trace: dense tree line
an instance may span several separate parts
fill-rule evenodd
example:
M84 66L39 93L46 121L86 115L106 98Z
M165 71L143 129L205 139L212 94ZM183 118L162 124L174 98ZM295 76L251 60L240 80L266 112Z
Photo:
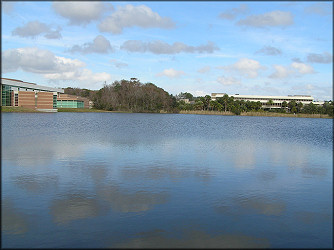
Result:
M92 100L94 98L96 91L87 89L76 88L68 87L64 89L64 93L66 94L79 96L84 97L85 97Z
M144 112L159 112L162 110L170 112L175 111L176 103L176 98L171 95L167 92L152 83L146 83L144 84L135 78L133 78L129 81L127 80L115 81L109 85L105 84L103 88L102 88L96 92L93 98L95 108L113 111L121 111Z
M243 112L261 112L265 111L260 102L238 100L234 100L234 97L226 94L222 97L218 97L213 101L209 95L197 97L194 97L191 93L183 92L175 96L171 95L163 89L158 87L152 83L142 83L134 77L129 80L125 80L115 81L111 84L106 84L99 90L93 90L67 87L64 92L68 94L86 97L93 101L95 108L100 109L114 111L149 112L159 112L162 110L169 112L178 112L181 110L200 110L229 111L239 116ZM300 102L292 101L288 102L284 101L281 108L265 109L269 112L290 113L321 114L326 114L333 116L334 105L333 101L327 101L322 105L316 105L312 103L304 105ZM268 100L267 105L269 106L273 104L273 100Z
M179 110L204 110L225 111L229 111L235 114L239 115L243 112L264 111L261 102L248 101L240 100L234 100L234 97L230 96L229 97L226 93L223 97L219 97L215 100L211 100L211 96L207 95L203 97L193 97L190 93L180 93L177 97L179 100L177 106ZM284 101L282 104L282 108L274 108L272 109L268 108L265 110L271 112L288 113L286 112L294 113L317 114L327 114L333 116L334 103L331 101L327 101L322 105L316 105L312 103L304 105L300 102L293 101L288 102ZM269 100L266 104L269 106L273 104L273 100ZM184 99L187 99L193 102L186 103Z

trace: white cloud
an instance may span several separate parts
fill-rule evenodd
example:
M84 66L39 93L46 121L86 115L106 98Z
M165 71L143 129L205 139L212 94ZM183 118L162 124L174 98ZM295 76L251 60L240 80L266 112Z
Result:
M323 3L318 3L312 4L312 5L305 8L304 11L309 14L316 14L321 16L332 15L332 7L333 9L332 3L328 3L322 2Z
M275 70L275 71L268 77L276 79L275 78L279 79L286 78L292 76L298 76L306 74L311 74L315 73L314 68L313 70L312 66L299 62L294 62L287 66L279 65L275 65L273 66Z
M244 76L248 78L256 78L258 75L259 74L259 70L263 70L266 68L257 61L252 59L245 58L241 58L240 60L233 64L229 66L227 66L219 67L226 70L230 70L235 71Z
M92 43L86 43L81 46L77 45L74 45L69 51L73 53L78 52L84 54L97 53L102 54L106 54L110 52L113 52L114 50L111 45L109 41L103 36L102 35L98 35L94 40Z
M197 70L197 72L202 73L206 73L210 71L211 69L211 67L209 66L205 66Z
M111 78L110 74L104 72L98 73L94 73L90 70L85 68L81 69L81 68L74 71L68 72L63 72L50 74L46 74L43 76L51 80L74 80L82 82L89 82L93 83L100 82L109 81Z
M274 11L262 14L256 15L252 15L242 20L239 20L237 24L240 25L250 26L255 27L278 26L288 26L293 24L294 23L293 19L293 15L289 12L280 11L276 10L278 11Z
M281 79L282 78L286 78L295 73L291 68L285 66L279 65L274 65L275 72L270 75L269 77L272 78L277 78Z
M44 23L37 21L31 21L27 23L23 27L19 27L15 28L12 32L12 35L14 35L22 37L27 37L34 38L39 35L45 33L45 37L49 39L57 39L61 38L61 36L60 32L61 28L59 26L57 30L52 30L52 28L48 25Z
M333 59L333 57L331 53L325 52L323 54L319 54L313 53L308 54L307 59L308 62L313 63L322 63L327 64L332 63Z
M110 61L115 67L119 68L123 68L128 66L128 64L121 62L115 59L111 59Z
M175 24L170 18L166 17L161 17L158 13L154 12L148 7L144 5L135 6L128 4L128 5L120 7L113 13L102 21L99 25L100 31L107 32L111 32L114 34L118 34L122 33L123 29L127 27L133 27L135 26L145 28L162 28L167 29L174 28Z
M53 2L52 5L53 8L56 13L69 20L69 24L72 25L85 25L94 20L96 20L100 18L103 12L107 10L106 6L101 2Z
M132 52L150 52L156 54L176 54L184 52L185 53L213 53L214 51L219 49L214 43L209 41L206 45L193 46L187 45L181 42L175 42L171 45L165 42L158 40L151 42L146 43L138 40L128 40L122 44L120 48L127 51Z
M165 76L171 78L175 78L179 77L183 75L184 75L186 74L182 71L178 71L172 68L168 69L166 69L161 72L155 75L158 76Z
M271 56L275 55L279 55L282 54L281 50L277 48L270 46L264 46L264 47L257 51L256 54L273 55Z
M240 4L239 7L235 8L233 8L230 10L220 13L219 17L222 19L224 19L233 20L237 15L247 13L249 9L247 5L245 4Z
M241 82L233 77L229 77L221 76L222 77L218 77L217 82L221 84L226 86L231 85L240 85L241 83Z
M4 73L14 72L20 69L24 71L40 74L49 79L56 80L71 80L88 81L92 82L109 80L111 76L105 72L99 73L94 73L88 69L84 68L86 64L80 60L61 57L54 55L51 51L35 48L19 48L17 49L10 49L2 52L2 69Z
M210 93L202 90L197 90L190 92L194 95L193 96L197 97L201 96L212 95Z
M295 69L301 74L310 74L314 73L314 69L309 65L302 63L297 62L293 62L291 65L291 67Z

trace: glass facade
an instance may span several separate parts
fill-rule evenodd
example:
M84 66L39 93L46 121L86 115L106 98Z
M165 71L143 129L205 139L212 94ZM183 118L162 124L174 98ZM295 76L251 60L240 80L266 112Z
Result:
M57 108L57 95L53 95L53 108Z
M11 87L7 85L1 85L1 106L11 106Z
M84 103L83 101L71 100L57 100L57 107L60 108L84 108Z

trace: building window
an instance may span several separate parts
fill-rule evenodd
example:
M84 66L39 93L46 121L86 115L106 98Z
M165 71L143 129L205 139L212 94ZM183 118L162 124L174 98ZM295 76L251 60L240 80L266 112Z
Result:
M57 108L57 95L53 95L53 108Z
M1 85L1 106L9 106L13 105L11 103L11 87L6 85Z
M18 93L15 93L14 95L14 99L15 103L14 106L18 106Z

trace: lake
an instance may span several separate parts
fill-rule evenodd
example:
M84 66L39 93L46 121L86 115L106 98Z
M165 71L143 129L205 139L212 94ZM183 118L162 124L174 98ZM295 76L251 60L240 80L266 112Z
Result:
M298 248L315 248L332 247L333 221L333 119L196 115L167 114L90 113L2 113L2 154L1 158L2 182L2 248L111 248L158 247L243 248L247 247Z

